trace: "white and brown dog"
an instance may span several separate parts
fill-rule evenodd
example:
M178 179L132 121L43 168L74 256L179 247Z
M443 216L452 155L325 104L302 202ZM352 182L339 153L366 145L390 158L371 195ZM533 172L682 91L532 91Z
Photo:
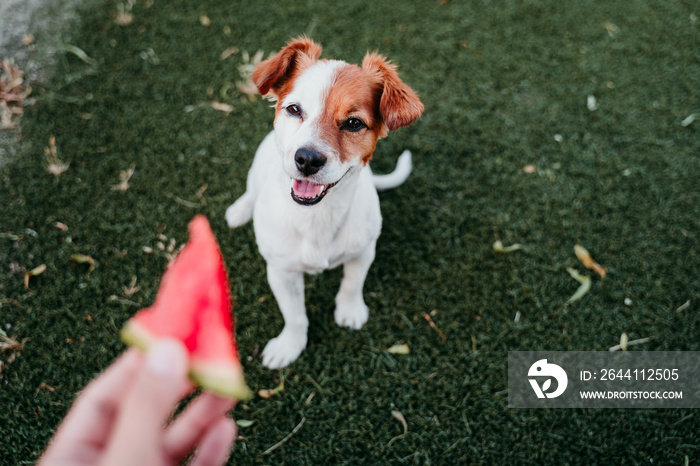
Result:
M363 299L363 284L375 254L375 245L380 233L382 220L377 190L392 188L403 183L411 172L411 154L407 150L400 156L396 169L389 175L373 175L368 165L378 140L390 131L408 125L421 115L423 106L415 92L399 79L395 66L378 54L366 54L361 67L340 61L319 59L322 47L308 39L300 38L291 41L275 55L259 64L252 75L260 94L276 101L274 129L259 146L247 179L247 191L225 211L227 223L232 229L253 220L258 249L267 262L267 277L284 319L284 327L280 335L269 342L263 352L263 364L269 368L281 368L296 360L307 344L308 321L305 310L304 273L316 273L344 264L344 276L336 299L335 320L339 325L359 329L367 322L369 310Z

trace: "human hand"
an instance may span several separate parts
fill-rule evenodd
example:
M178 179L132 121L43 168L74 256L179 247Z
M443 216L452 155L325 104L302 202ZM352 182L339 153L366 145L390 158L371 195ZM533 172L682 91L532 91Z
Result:
M193 400L181 414L166 427L167 422L180 400L194 388L187 377L187 354L181 343L174 340L163 340L156 343L145 356L135 349L129 349L103 373L85 388L67 414L39 462L39 466L83 465L120 466L179 465L194 449L195 453L190 465L195 466L223 464L229 456L236 434L236 424L227 414L236 403L206 392Z

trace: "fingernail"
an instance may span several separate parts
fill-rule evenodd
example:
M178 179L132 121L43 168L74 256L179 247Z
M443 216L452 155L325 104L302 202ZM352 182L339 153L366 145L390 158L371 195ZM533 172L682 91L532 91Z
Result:
M168 339L164 339L155 343L148 352L146 359L146 364L149 371L157 375L169 377L181 377L185 375L187 371L187 356L184 348L180 342Z

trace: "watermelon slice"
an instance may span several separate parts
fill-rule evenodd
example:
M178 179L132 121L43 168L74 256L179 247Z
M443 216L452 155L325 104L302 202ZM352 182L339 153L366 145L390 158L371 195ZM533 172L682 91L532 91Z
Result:
M248 399L253 395L245 381L235 339L232 311L232 299L225 265L215 237L206 218L199 214L189 224L190 240L174 261L165 271L153 305L140 311L129 320L121 332L121 338L128 344L146 351L158 338L169 337L182 341L189 352L190 378L203 388L223 396L240 400Z

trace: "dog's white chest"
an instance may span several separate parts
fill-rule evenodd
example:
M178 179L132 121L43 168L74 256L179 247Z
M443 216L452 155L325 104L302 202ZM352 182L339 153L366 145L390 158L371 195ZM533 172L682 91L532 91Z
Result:
M376 212L362 212L363 221L356 220L360 212L346 212L342 215L301 215L293 209L285 212L256 209L254 217L254 224L259 250L268 263L278 264L290 270L296 270L308 273L318 273L337 266L353 258L357 257L378 238L381 226L381 217L377 206Z

